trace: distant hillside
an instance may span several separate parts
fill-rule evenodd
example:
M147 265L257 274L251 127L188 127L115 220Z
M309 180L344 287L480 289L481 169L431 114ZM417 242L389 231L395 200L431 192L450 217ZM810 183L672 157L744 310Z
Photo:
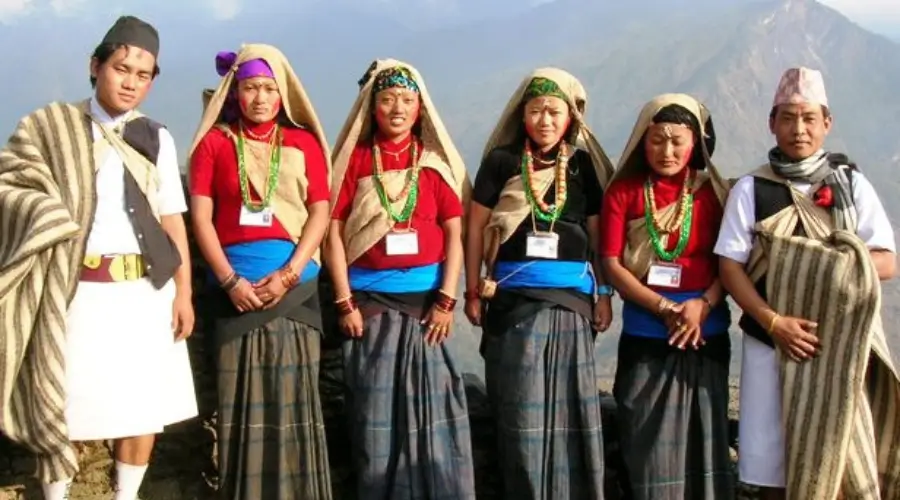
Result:
M675 90L699 96L711 109L719 138L715 161L727 175L740 175L762 162L772 142L767 127L767 115L777 80L785 68L803 63L823 70L836 122L828 147L849 153L872 180L896 226L900 226L900 145L896 132L900 127L900 44L867 31L814 0L634 0L623 2L588 0L523 0L422 2L407 0L366 4L352 0L302 3L301 14L272 16L273 0L256 0L253 7L231 22L217 23L205 18L169 16L155 20L162 36L162 74L144 111L168 124L184 154L200 117L200 90L218 83L212 60L217 50L236 49L244 42L270 42L283 50L304 82L330 137L334 139L358 90L355 83L374 57L397 57L418 67L471 171L476 170L483 145L510 93L529 70L542 65L562 66L580 78L590 95L588 120L612 157L618 156L642 104L656 94ZM59 20L41 19L26 25L9 25L0 30L0 45L29 47L27 51L5 51L3 61L6 68L29 68L28 78L8 78L0 108L1 130L10 131L17 117L51 99L75 99L87 96L87 56L108 25L104 19L71 19L62 31ZM900 285L892 283L885 287L886 325L900 321ZM615 339L606 334L599 345L603 354L613 354ZM480 365L474 353L476 339L463 333L473 366ZM73 30L97 34L95 38L71 37Z
M441 96L442 111L467 159L474 170L486 136L510 93L530 67L553 62L577 75L588 89L590 99L588 119L612 157L620 154L641 105L655 94L671 91L688 92L701 98L712 110L720 140L714 159L726 173L736 176L761 162L772 143L766 124L774 88L783 69L802 63L820 69L825 73L831 106L836 116L835 128L828 142L831 148L848 152L883 191L893 219L900 219L900 196L888 196L900 190L894 168L900 165L900 145L895 132L900 123L900 100L891 98L900 86L900 45L866 31L833 10L811 0L784 0L777 2L746 2L710 8L705 12L654 18L605 19L601 22L616 27L608 31L600 30L591 38L576 33L561 35L573 39L566 49L525 62L496 59L492 71L464 73Z

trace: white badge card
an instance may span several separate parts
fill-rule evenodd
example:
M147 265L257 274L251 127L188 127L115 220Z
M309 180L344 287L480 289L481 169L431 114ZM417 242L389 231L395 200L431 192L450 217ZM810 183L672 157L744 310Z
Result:
M390 231L385 238L387 256L416 255L419 253L418 238L417 232L413 231Z
M558 259L558 253L559 235L551 232L531 232L527 234L526 247L526 257L533 258L554 259Z
M647 284L651 286L678 288L681 283L682 267L680 264L668 263L655 263L651 265L647 278Z
M249 210L246 206L242 204L240 213L239 224L242 226L267 227L272 227L274 215L271 206L267 206L263 210L256 212Z

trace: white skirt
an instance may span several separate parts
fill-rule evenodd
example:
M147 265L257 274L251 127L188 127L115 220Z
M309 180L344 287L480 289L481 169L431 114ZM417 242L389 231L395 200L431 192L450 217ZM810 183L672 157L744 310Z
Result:
M163 431L164 426L194 417L198 412L191 368L186 343L175 341L171 323L175 286L172 280L159 290L154 289L148 278L135 281L108 283L81 282L68 311L67 344L65 353L66 373L66 417L71 441L99 440L156 434Z
M740 387L739 452L739 475L742 482L756 486L780 488L785 487L785 445L782 421L782 393L779 364L776 350L746 334L743 337L743 346Z

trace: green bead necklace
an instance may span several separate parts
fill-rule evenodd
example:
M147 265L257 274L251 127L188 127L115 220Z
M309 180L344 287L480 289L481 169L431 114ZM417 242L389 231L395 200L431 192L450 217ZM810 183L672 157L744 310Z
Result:
M237 139L238 168L240 189L243 205L251 212L258 213L268 208L277 186L281 160L282 138L281 131L277 125L270 144L270 159L266 182L266 189L261 203L252 201L250 196L248 176L246 167L244 133L243 125L241 125Z
M411 162L412 166L407 173L406 181L404 187L397 196L388 196L383 181L383 175L384 171L381 158L381 149L377 144L373 146L374 174L375 188L382 205L395 223L403 223L409 220L417 204L419 190L418 181L420 172L418 144L413 140L411 151ZM403 208L399 214L394 211L392 204L406 196L406 201Z
M679 209L683 216L680 226L679 238L675 247L672 251L667 251L666 246L662 242L655 215L656 209L651 180L648 178L644 185L644 197L645 221L652 247L657 256L663 260L671 262L681 256L687 246L692 226L693 196L689 189L690 174L685 182L685 188L682 194Z
M520 167L523 180L526 198L536 218L545 222L553 223L560 218L567 201L567 186L566 173L568 165L568 154L566 142L561 144L554 168L556 189L554 199L554 204L549 205L540 198L540 193L533 184L534 168L534 160L530 142L527 138Z

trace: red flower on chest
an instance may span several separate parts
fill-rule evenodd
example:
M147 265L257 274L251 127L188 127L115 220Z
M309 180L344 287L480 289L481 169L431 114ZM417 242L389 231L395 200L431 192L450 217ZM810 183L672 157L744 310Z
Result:
M827 185L823 185L814 193L813 198L814 203L819 206L825 208L830 208L834 205L833 193L832 188Z

